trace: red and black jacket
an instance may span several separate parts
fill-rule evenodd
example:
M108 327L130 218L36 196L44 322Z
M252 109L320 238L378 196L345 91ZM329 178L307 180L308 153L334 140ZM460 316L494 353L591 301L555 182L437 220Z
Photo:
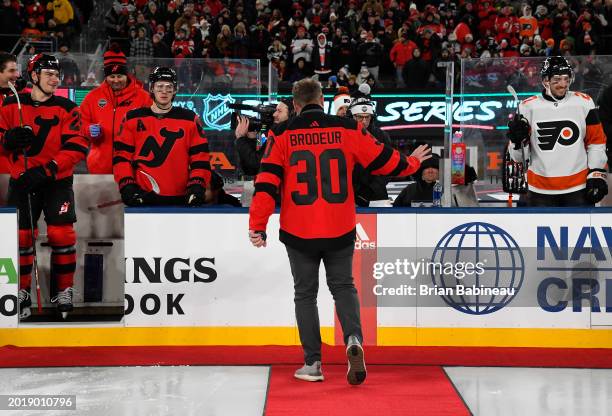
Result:
M147 175L151 176L159 186L159 195L163 197L185 196L187 187L195 183L204 186L210 183L211 173L208 143L199 117L192 110L174 107L166 114L156 114L148 107L142 107L128 112L114 143L113 160L113 173L120 188L131 183L137 183L144 191L152 191L152 185Z
M56 176L56 180L72 176L75 165L86 157L88 149L88 144L85 138L81 136L80 116L78 108L75 103L68 99L58 96L54 96L43 102L35 102L29 94L19 93L22 108L23 124L31 127L36 137L35 141L28 149L28 168L47 165L52 160L57 163L58 169ZM2 138L7 130L20 126L20 119L16 96L9 96L4 101L0 110L0 134ZM10 173L12 178L18 178L24 171L24 159L22 153L15 152L9 155ZM4 149L0 147L0 153L9 154Z
M281 192L280 240L289 246L303 250L332 250L342 248L354 243L356 214L351 177L354 165L358 163L373 175L407 176L417 171L420 165L419 160L411 156L407 158L391 148L382 144L372 137L363 126L355 121L325 114L319 105L307 105L299 115L273 128L255 184L255 193L250 210L249 230L265 231L269 217L274 211L276 193Z

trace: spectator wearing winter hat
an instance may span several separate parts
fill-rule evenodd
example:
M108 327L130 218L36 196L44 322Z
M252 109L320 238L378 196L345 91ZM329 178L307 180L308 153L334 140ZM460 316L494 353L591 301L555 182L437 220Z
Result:
M142 84L135 78L128 74L126 57L119 49L117 45L112 45L110 50L104 54L104 69L105 81L98 87L89 92L80 106L83 136L90 140L90 148L87 158L87 166L90 173L97 174L112 174L112 164L113 142L120 129L121 122L128 111L137 108L152 105L150 94L142 88Z
M440 156L433 153L430 159L423 161L419 169L414 176L416 180L415 182L408 185L403 189L394 201L393 206L396 207L411 207L413 202L429 202L433 201L433 189L434 185L439 179L439 164Z
M367 31L365 40L366 41L359 45L357 52L360 60L365 63L369 72L376 81L378 80L379 72L379 66L383 57L383 48L377 41L371 31Z
M388 180L387 178L372 175L362 166L357 164L354 168L352 178L355 198L355 202L358 206L367 207L371 201L388 200L388 195L386 187ZM369 98L365 98L369 95L369 88L360 85L359 98L354 98L348 108L348 112L350 116L364 127L380 142L391 147L391 141L387 133L377 127L375 123L374 104Z
M321 33L317 35L317 40L316 45L313 49L311 57L311 62L314 70L314 74L318 76L318 80L322 83L326 81L332 73L333 61L332 62L333 57L331 45L327 41L325 34Z
M314 49L312 40L308 38L306 30L304 26L299 26L295 37L291 43L291 51L293 55L293 62L296 63L301 58L303 58L305 62L310 62L313 49Z
M409 34L404 30L400 39L392 46L390 53L390 58L394 65L396 70L396 78L397 86L401 88L405 86L402 74L403 68L406 62L412 59L412 51L418 47L415 42L409 39Z
M338 87L338 93L334 96L333 103L333 114L334 114L340 117L345 117L347 113L347 109L351 103L351 98L349 94L349 91L347 87Z

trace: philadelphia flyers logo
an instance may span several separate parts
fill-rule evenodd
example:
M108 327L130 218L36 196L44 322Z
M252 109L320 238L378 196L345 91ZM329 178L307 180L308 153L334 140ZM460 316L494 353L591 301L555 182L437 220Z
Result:
M563 146L570 146L577 142L580 135L579 127L573 122L569 120L563 120L561 121L557 121L541 122L537 123L537 138L539 147L543 151L549 151L553 150L557 142Z

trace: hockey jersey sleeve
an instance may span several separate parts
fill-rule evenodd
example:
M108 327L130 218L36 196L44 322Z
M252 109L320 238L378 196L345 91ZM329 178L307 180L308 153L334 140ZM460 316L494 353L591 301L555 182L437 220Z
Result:
M606 136L604 132L602 124L600 121L598 111L593 101L589 96L588 111L586 119L586 126L585 145L587 153L588 167L590 169L607 169Z
M196 117L195 122L195 127L191 138L189 150L189 179L187 185L199 184L203 186L210 184L211 176L211 172L209 148L202 123L199 117Z
M92 109L92 104L91 106L92 101L89 93L84 99L80 106L81 118L81 133L84 137L89 138L90 136L89 129L90 125L94 124L94 115Z
M120 189L129 184L135 184L134 172L132 166L132 161L134 157L135 149L134 139L135 133L135 119L127 119L127 116L122 122L119 133L113 144L113 172L115 180Z
M357 129L352 131L354 138L348 141L352 152L360 165L365 167L368 172L373 175L394 176L406 176L411 175L419 169L420 165L420 161L416 158L412 156L407 157L402 155L397 151L386 145L384 145L369 134L363 125L359 124Z
M249 229L256 231L265 231L267 226L268 220L274 211L275 207L275 199L279 192L283 180L285 161L285 140L283 140L283 135L277 136L271 134L268 138L266 149L263 156L260 169L260 173L256 176L255 183L255 191L249 213Z
M79 110L76 106L69 111L67 111L62 120L61 137L61 146L60 150L54 159L58 166L58 171L71 170L76 164L87 156L88 150L88 143L81 133L81 123Z
M4 140L4 136L7 130L11 129L15 126L12 115L11 108L4 105L0 108L0 155L6 155L10 154L7 152L2 144Z

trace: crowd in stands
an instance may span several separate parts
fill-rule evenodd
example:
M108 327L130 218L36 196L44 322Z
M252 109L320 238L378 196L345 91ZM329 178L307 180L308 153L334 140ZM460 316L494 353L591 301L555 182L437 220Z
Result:
M440 87L445 83L444 70L438 67L437 62L473 58L528 56L609 54L607 38L612 7L601 0L537 0L530 2L483 0L320 0L172 0L116 0L104 19L108 36L123 41L124 52L144 63L153 58L174 58L178 62L185 58L209 58L260 59L263 65L272 62L281 82L291 83L306 77L317 76L325 86L346 85L351 91L366 81L371 85L405 86L413 90ZM502 68L496 71L516 71L516 68Z
M20 52L13 48L18 40L24 45L31 41L52 40L52 47L59 49L63 44L69 49L71 44L81 32L83 27L89 19L93 9L93 0L2 0L0 7L0 50ZM29 54L38 52L33 44Z

